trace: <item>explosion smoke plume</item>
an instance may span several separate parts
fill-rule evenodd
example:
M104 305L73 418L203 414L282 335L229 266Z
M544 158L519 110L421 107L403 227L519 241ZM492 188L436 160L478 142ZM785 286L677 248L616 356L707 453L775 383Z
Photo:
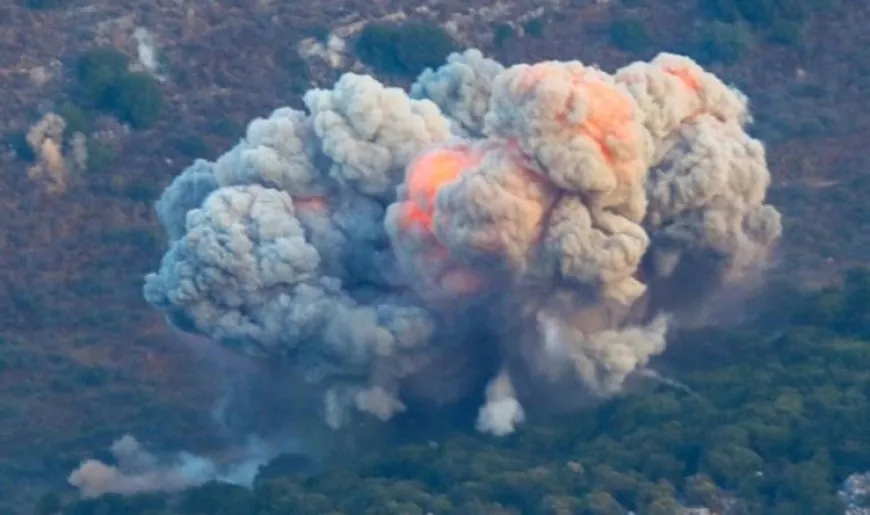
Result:
M568 407L617 394L627 379L664 350L669 316L679 316L681 301L699 302L725 283L739 281L748 268L760 264L781 232L779 212L763 203L770 180L763 146L743 131L750 119L746 98L686 57L663 53L650 62L635 62L611 75L578 62L546 62L505 67L472 50L451 56L443 68L425 71L407 94L364 75L345 74L331 90L316 89L305 94L306 113L283 107L250 123L246 137L214 163L198 160L169 185L156 207L171 243L158 271L147 276L144 297L179 327L264 359L287 360L323 393L325 418L338 427L356 408L385 420L413 404L448 403L467 396L483 374L492 374L477 424L481 430L504 435L525 419L528 400L546 399L550 407Z
M207 458L187 453L181 453L168 459L162 459L145 449L137 439L130 435L125 435L113 443L110 450L116 464L109 464L93 459L82 462L68 477L68 482L79 490L83 498L98 497L107 493L127 495L158 491L165 492L176 492L214 480L251 487L260 467L276 456L282 449L273 448L265 442L251 439L243 452L242 460L227 465L216 462Z

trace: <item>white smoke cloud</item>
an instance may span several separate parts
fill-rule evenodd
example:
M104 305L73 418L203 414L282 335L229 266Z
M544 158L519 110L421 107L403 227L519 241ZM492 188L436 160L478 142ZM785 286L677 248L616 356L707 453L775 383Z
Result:
M134 30L133 37L137 44L137 54L139 62L146 70L152 73L156 73L158 68L157 50L155 41L153 36L147 28L142 27L138 27Z
M746 97L686 57L667 54L608 73L579 62L547 62L506 67L472 50L451 56L441 69L425 71L407 94L367 76L345 74L332 89L316 89L305 94L306 112L283 107L250 123L245 138L213 163L198 160L168 187L156 207L170 239L159 269L145 278L144 297L180 329L207 337L231 349L263 360L289 364L288 388L301 384L318 392L321 415L331 427L348 426L360 411L385 421L402 412L484 394L486 401L476 421L479 430L503 436L537 411L576 406L613 396L665 349L669 320L679 320L684 305L704 305L715 292L745 279L745 271L762 263L781 232L780 214L763 201L771 181L763 145L743 130L751 120Z
M479 431L499 436L503 436L514 432L516 426L524 421L525 415L522 406L516 398L516 394L507 370L503 370L487 385L486 394L486 402L479 412L476 426Z

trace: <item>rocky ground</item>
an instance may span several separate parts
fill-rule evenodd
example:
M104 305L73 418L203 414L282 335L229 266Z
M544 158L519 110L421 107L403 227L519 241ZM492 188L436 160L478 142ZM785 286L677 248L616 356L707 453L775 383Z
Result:
M282 105L298 105L300 92L314 85L327 85L344 69L361 69L350 51L334 53L331 67L320 42L330 33L350 41L366 20L377 18L433 20L452 31L463 46L476 46L505 63L545 59L578 59L611 69L664 50L696 52L703 23L694 0L667 2L639 1L515 0L475 8L454 0L430 0L426 5L398 0L323 0L314 7L298 1L182 0L127 1L78 0L51 10L34 10L9 0L0 5L0 132L9 135L24 132L65 98L73 79L72 67L77 57L95 46L110 45L139 60L136 28L144 28L152 36L166 109L153 128L132 131L111 119L98 120L94 130L117 157L102 169L70 169L62 188L52 191L9 146L0 152L0 337L0 498L23 497L38 490L47 476L58 480L82 458L126 431L166 447L206 448L216 443L209 416L218 384L209 378L210 367L192 366L206 358L169 329L141 297L141 276L158 265L164 240L150 205L163 187L196 156L215 158L241 135L246 121ZM786 234L778 273L819 281L837 267L862 261L868 244L862 223L869 213L861 195L868 189L870 102L869 7L860 2L844 2L808 19L797 44L777 45L757 40L735 65L709 65L713 71L742 88L754 102L758 134L767 141L774 180L771 196L785 214ZM628 19L641 21L647 38L627 52L613 43L613 22ZM516 30L503 31L509 21Z

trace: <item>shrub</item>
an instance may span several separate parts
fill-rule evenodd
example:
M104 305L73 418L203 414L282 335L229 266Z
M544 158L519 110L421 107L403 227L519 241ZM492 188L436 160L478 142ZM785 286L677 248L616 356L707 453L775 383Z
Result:
M128 69L128 61L126 57L115 49L108 47L100 47L91 50L82 55L76 63L75 69L81 96L90 106L95 108L101 105L108 90Z
M753 25L760 27L770 26L777 19L776 5L774 0L732 0L742 18Z
M179 508L182 513L191 514L217 515L227 513L235 513L240 515L246 512L250 513L254 511L254 502L253 494L248 490L239 486L220 482L212 481L187 490L182 496Z
M72 4L72 0L23 0L22 4L27 8L35 10L46 10L63 8Z
M380 23L369 23L361 32L355 43L356 54L361 61L383 74L413 78L420 74L424 69L437 67L443 64L449 54L458 50L459 46L449 33L439 26L431 23L411 22L404 24Z
M309 36L320 42L325 43L327 42L331 33L331 29L326 25L318 24L306 28L305 33Z
M117 159L117 152L111 147L93 139L87 140L87 171L93 173L102 173L110 171Z
M722 63L728 65L737 63L754 47L755 40L753 35L743 23L731 24L720 22L713 22L702 26L699 37L699 51L703 60Z
M60 511L62 507L62 501L59 494L55 492L45 492L37 501L35 509L37 515L51 515Z
M584 498L585 510L581 512L597 515L623 515L626 511L609 493L597 491L589 494Z
M616 20L611 24L610 33L611 40L614 45L622 51L636 53L641 51L650 46L651 42L646 28L641 20L636 18L624 18Z
M164 101L161 89L155 79L148 74L136 72L137 73L127 73L118 78L106 92L105 106L115 113L119 118L137 129L150 128L163 111Z
M66 506L64 510L64 515L140 515L165 513L167 502L165 494L157 494L147 493L128 496L123 496L119 494L106 494L97 498L89 498L76 501Z
M260 468L257 477L257 482L262 483L276 478L298 476L303 472L311 469L312 463L303 455L291 453L287 453L279 456Z
M502 48L507 41L515 37L516 35L514 28L510 25L506 23L498 23L493 28L493 43L498 48Z
M77 383L86 387L100 387L106 384L109 377L109 373L106 369L91 367L80 371L77 375Z
M813 12L828 8L830 0L700 0L700 8L709 15L719 20L731 23L742 20L760 28L769 28L785 21L802 21Z
M176 150L187 157L194 158L204 156L209 153L209 147L203 138L195 134L190 134L178 139L175 143Z
M119 193L131 200L137 202L154 202L159 196L161 191L158 185L151 180L141 179L135 179L125 184Z
M544 33L546 22L540 17L536 17L538 18L533 18L525 22L523 25L524 32L528 35L536 38L541 37Z
M803 25L794 21L783 20L774 24L770 32L769 39L774 43L789 46L801 46L804 40L803 29Z
M739 20L752 18L757 20L769 15L772 2L771 0L700 0L700 7L707 14L718 20L729 23L735 22Z
M164 106L162 92L156 80L148 74L128 71L128 59L114 48L101 47L87 52L76 63L76 73L79 85L79 94L86 105L93 109L111 112L123 121L138 129L150 127L159 116Z
M65 138L68 138L77 132L87 135L90 131L91 120L86 112L79 106L70 102L64 102L56 109L56 113L64 119L66 123L64 134Z
M295 95L302 95L309 89L310 85L311 73L307 62L299 53L296 47L291 45L286 45L278 48L275 53L276 61L287 71L290 81L290 91Z
M230 138L236 138L245 133L245 127L228 116L224 115L216 120L210 127L211 132L221 137Z
M36 159L36 154L27 141L26 135L27 134L21 131L17 131L7 135L7 142L14 152L17 157L22 160L28 162L34 162Z

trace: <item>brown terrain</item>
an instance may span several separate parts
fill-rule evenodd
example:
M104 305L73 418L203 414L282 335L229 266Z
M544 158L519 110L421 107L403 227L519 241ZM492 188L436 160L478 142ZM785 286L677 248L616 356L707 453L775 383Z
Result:
M108 169L71 173L63 191L52 192L28 175L29 166L7 147L0 156L0 246L0 469L0 499L24 498L42 488L46 479L57 482L81 460L127 431L162 448L206 449L216 442L210 415L218 383L190 348L198 343L181 339L141 297L142 275L158 266L165 241L151 205L163 187L193 159L191 148L212 159L231 146L249 120L280 106L299 103L299 92L312 85L329 85L338 72L314 62L309 85L296 46L302 38L359 21L407 11L408 17L446 23L469 9L464 1L429 0L429 10L403 0L324 0L320 2L213 0L199 2L80 0L51 10L31 10L12 0L0 1L0 129L5 135L28 130L53 103L61 101L75 76L70 70L80 54L99 45L111 45L135 58L134 28L144 26L154 35L166 78L161 84L168 105L153 128L125 133L112 119L98 121L106 142L119 156ZM864 230L870 214L862 194L870 190L870 111L870 4L851 0L808 19L799 44L775 45L759 40L735 66L710 65L711 70L743 89L754 102L759 136L767 141L774 181L770 197L785 214L786 232L777 273L807 279L824 279L832 269L861 261L868 242ZM560 4L518 0L464 18L455 24L461 44L478 47L504 63L545 59L579 59L611 70L637 58L649 58L661 50L682 51L693 47L701 17L693 0L630 2L565 1ZM618 50L611 41L611 22L629 15L643 21L651 44L637 55ZM494 24L530 16L540 16L541 34L516 35L495 46L492 36Z

